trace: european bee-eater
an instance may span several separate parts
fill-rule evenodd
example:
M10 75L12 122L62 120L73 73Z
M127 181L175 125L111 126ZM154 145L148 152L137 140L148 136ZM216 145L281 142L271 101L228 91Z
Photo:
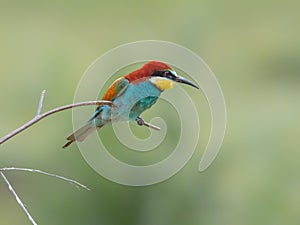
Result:
M155 103L162 92L173 87L175 82L187 84L198 89L198 86L182 77L178 76L173 68L162 62L156 61L150 61L144 65L139 69L132 72L114 81L105 93L102 100L110 101L112 104L105 104L98 106L95 112L85 125L65 138L69 141L62 147L65 148L75 141L84 141L88 135L107 124L119 121L136 121L140 125L144 125L144 121L139 115L151 107Z

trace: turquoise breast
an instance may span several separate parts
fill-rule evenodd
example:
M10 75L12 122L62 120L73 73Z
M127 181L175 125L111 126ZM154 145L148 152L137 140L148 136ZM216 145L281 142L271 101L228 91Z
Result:
M143 112L148 109L154 104L155 104L157 100L161 93L162 92L151 83L147 80L148 81L141 82L137 84L129 84L127 88L122 95L118 96L113 102L116 106L116 110L112 110L112 116L113 120L134 120Z

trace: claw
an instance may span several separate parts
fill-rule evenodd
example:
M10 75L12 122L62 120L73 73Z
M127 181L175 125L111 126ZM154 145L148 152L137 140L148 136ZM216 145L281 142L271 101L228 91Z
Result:
M136 121L139 126L146 126L155 130L160 131L161 129L160 127L156 126L144 121L145 120L140 117L138 117L137 116Z
M145 122L141 117L137 117L136 120L137 124L140 126L145 125Z

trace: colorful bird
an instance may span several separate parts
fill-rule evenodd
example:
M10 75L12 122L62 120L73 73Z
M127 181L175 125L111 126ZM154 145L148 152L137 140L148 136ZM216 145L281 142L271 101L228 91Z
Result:
M107 124L120 121L136 121L138 125L145 125L146 123L139 115L151 107L155 103L162 92L173 87L175 82L187 84L198 89L200 88L191 82L182 77L178 76L173 68L162 62L156 61L150 61L144 65L139 69L132 72L114 81L103 96L102 100L110 101L112 104L105 104L98 106L95 112L85 125L65 138L69 141L62 147L65 148L75 141L84 141L88 135Z

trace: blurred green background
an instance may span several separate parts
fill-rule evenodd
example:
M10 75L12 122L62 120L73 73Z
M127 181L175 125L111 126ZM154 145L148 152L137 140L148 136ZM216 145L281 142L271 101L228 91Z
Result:
M65 182L42 175L20 172L5 172L8 178L38 224L107 225L123 224L130 225L169 225L263 224L300 224L300 162L299 140L300 128L300 73L300 56L299 1L191 1L77 1L0 1L0 95L1 108L0 125L0 137L34 117L41 90L47 89L44 110L71 103L78 83L83 73L93 60L112 48L128 42L146 39L156 39L170 41L186 46L202 57L214 72L223 90L227 105L228 123L225 139L219 155L209 169L200 174L197 169L207 140L210 125L209 109L202 94L193 97L199 99L200 119L203 131L196 151L189 163L177 174L167 181L147 187L127 187L110 182L94 172L84 160L76 146L63 151L64 137L72 130L71 111L62 112L48 118L2 145L0 149L0 167L11 166L36 168L78 180L90 187L92 191L79 190ZM0 224L31 224L26 217L2 180L0 180ZM135 161L134 153L127 149L114 153L124 160ZM160 113L165 114L163 102L147 113L150 118ZM108 143L113 134L109 128L104 129L102 138ZM167 150L159 155L150 157L151 162L166 157L171 151ZM178 132L167 139L171 146L178 138ZM140 136L147 137L147 131ZM171 118L177 118L176 112Z

